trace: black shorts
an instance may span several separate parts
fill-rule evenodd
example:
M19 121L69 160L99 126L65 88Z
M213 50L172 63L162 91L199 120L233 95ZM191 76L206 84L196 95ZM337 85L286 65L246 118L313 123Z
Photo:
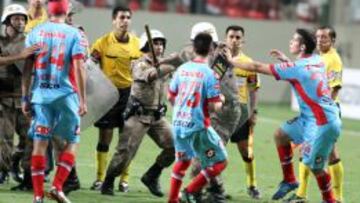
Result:
M250 129L250 123L248 119L242 126L238 127L232 135L231 134L230 141L233 143L237 143L241 141L247 140L249 139Z
M123 89L118 89L119 93L119 99L117 103L101 118L93 125L98 128L104 128L106 129L119 127L121 130L124 124L123 115L124 110L125 110L130 93L131 87Z

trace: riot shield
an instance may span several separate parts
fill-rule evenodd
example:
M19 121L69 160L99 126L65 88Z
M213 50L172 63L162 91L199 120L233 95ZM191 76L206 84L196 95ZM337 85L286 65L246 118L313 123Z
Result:
M89 58L86 62L86 75L87 73L86 90L87 99L88 113L82 118L81 123L81 129L83 130L90 126L108 112L117 102L119 98L119 93L117 89L107 77L103 73L100 68L100 65Z

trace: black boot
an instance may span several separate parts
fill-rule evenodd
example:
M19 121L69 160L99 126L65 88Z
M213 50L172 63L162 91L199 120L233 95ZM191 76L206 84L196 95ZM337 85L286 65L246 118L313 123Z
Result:
M12 191L30 191L34 188L32 186L32 182L31 171L29 170L25 170L24 173L24 177L22 182L18 185L11 188Z
M101 194L106 195L108 195L113 196L114 194L114 187L115 177L106 176L104 181L101 187Z
M164 194L161 190L161 188L159 182L159 176L160 176L163 169L164 168L158 165L160 164L154 163L149 169L142 177L141 180L143 184L147 187L152 194L158 197L163 197L164 195Z
M63 192L67 195L71 192L80 189L80 182L78 178L76 170L75 165L74 165L68 177L63 186Z
M9 175L7 171L0 171L0 184L4 184L4 183L9 181Z
M224 186L223 188L223 183L220 177L219 176L214 178L213 177L210 181L210 184L208 188L207 189L207 201L205 202L221 203L225 203L227 199L225 193Z
M11 169L10 174L14 181L20 183L24 180L23 179L20 168L20 162L24 155L24 151L18 150L13 154L12 158Z

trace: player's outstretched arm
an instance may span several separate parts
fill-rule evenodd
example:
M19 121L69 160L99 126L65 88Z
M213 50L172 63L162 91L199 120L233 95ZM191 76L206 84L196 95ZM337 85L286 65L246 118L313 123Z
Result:
M78 93L80 100L80 102L79 113L81 117L87 113L87 109L86 90L86 75L84 67L84 63L83 59L73 59L73 64L76 71L76 76L78 89Z
M231 59L230 61L234 66L234 67L249 71L255 72L267 75L272 75L271 68L270 70L270 65L268 64L263 63L255 61L254 62L246 63L238 62L237 60Z
M291 61L289 57L287 57L284 53L279 50L275 49L270 50L270 53L269 53L271 57L275 58L282 62L289 62Z

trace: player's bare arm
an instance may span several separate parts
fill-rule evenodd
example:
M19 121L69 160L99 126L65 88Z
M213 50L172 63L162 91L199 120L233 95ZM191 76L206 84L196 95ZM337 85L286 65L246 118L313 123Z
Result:
M78 93L80 101L79 113L81 117L87 113L87 108L86 93L86 75L84 67L84 63L83 59L74 59L73 62L74 67L76 71L76 76L78 88Z
M244 70L251 71L267 75L272 75L272 73L270 69L270 65L268 64L263 63L256 61L249 63L242 63L237 61L233 59L230 59L230 61L234 66Z
M249 122L250 120L250 125L255 125L256 121L256 115L257 99L257 89L259 88L253 88L255 89L251 89L249 93L250 109L250 117Z
M22 76L22 83L21 87L22 91L22 111L26 117L30 118L31 117L30 102L30 93L31 79L32 69L34 64L34 60L33 57L30 57L26 59Z

